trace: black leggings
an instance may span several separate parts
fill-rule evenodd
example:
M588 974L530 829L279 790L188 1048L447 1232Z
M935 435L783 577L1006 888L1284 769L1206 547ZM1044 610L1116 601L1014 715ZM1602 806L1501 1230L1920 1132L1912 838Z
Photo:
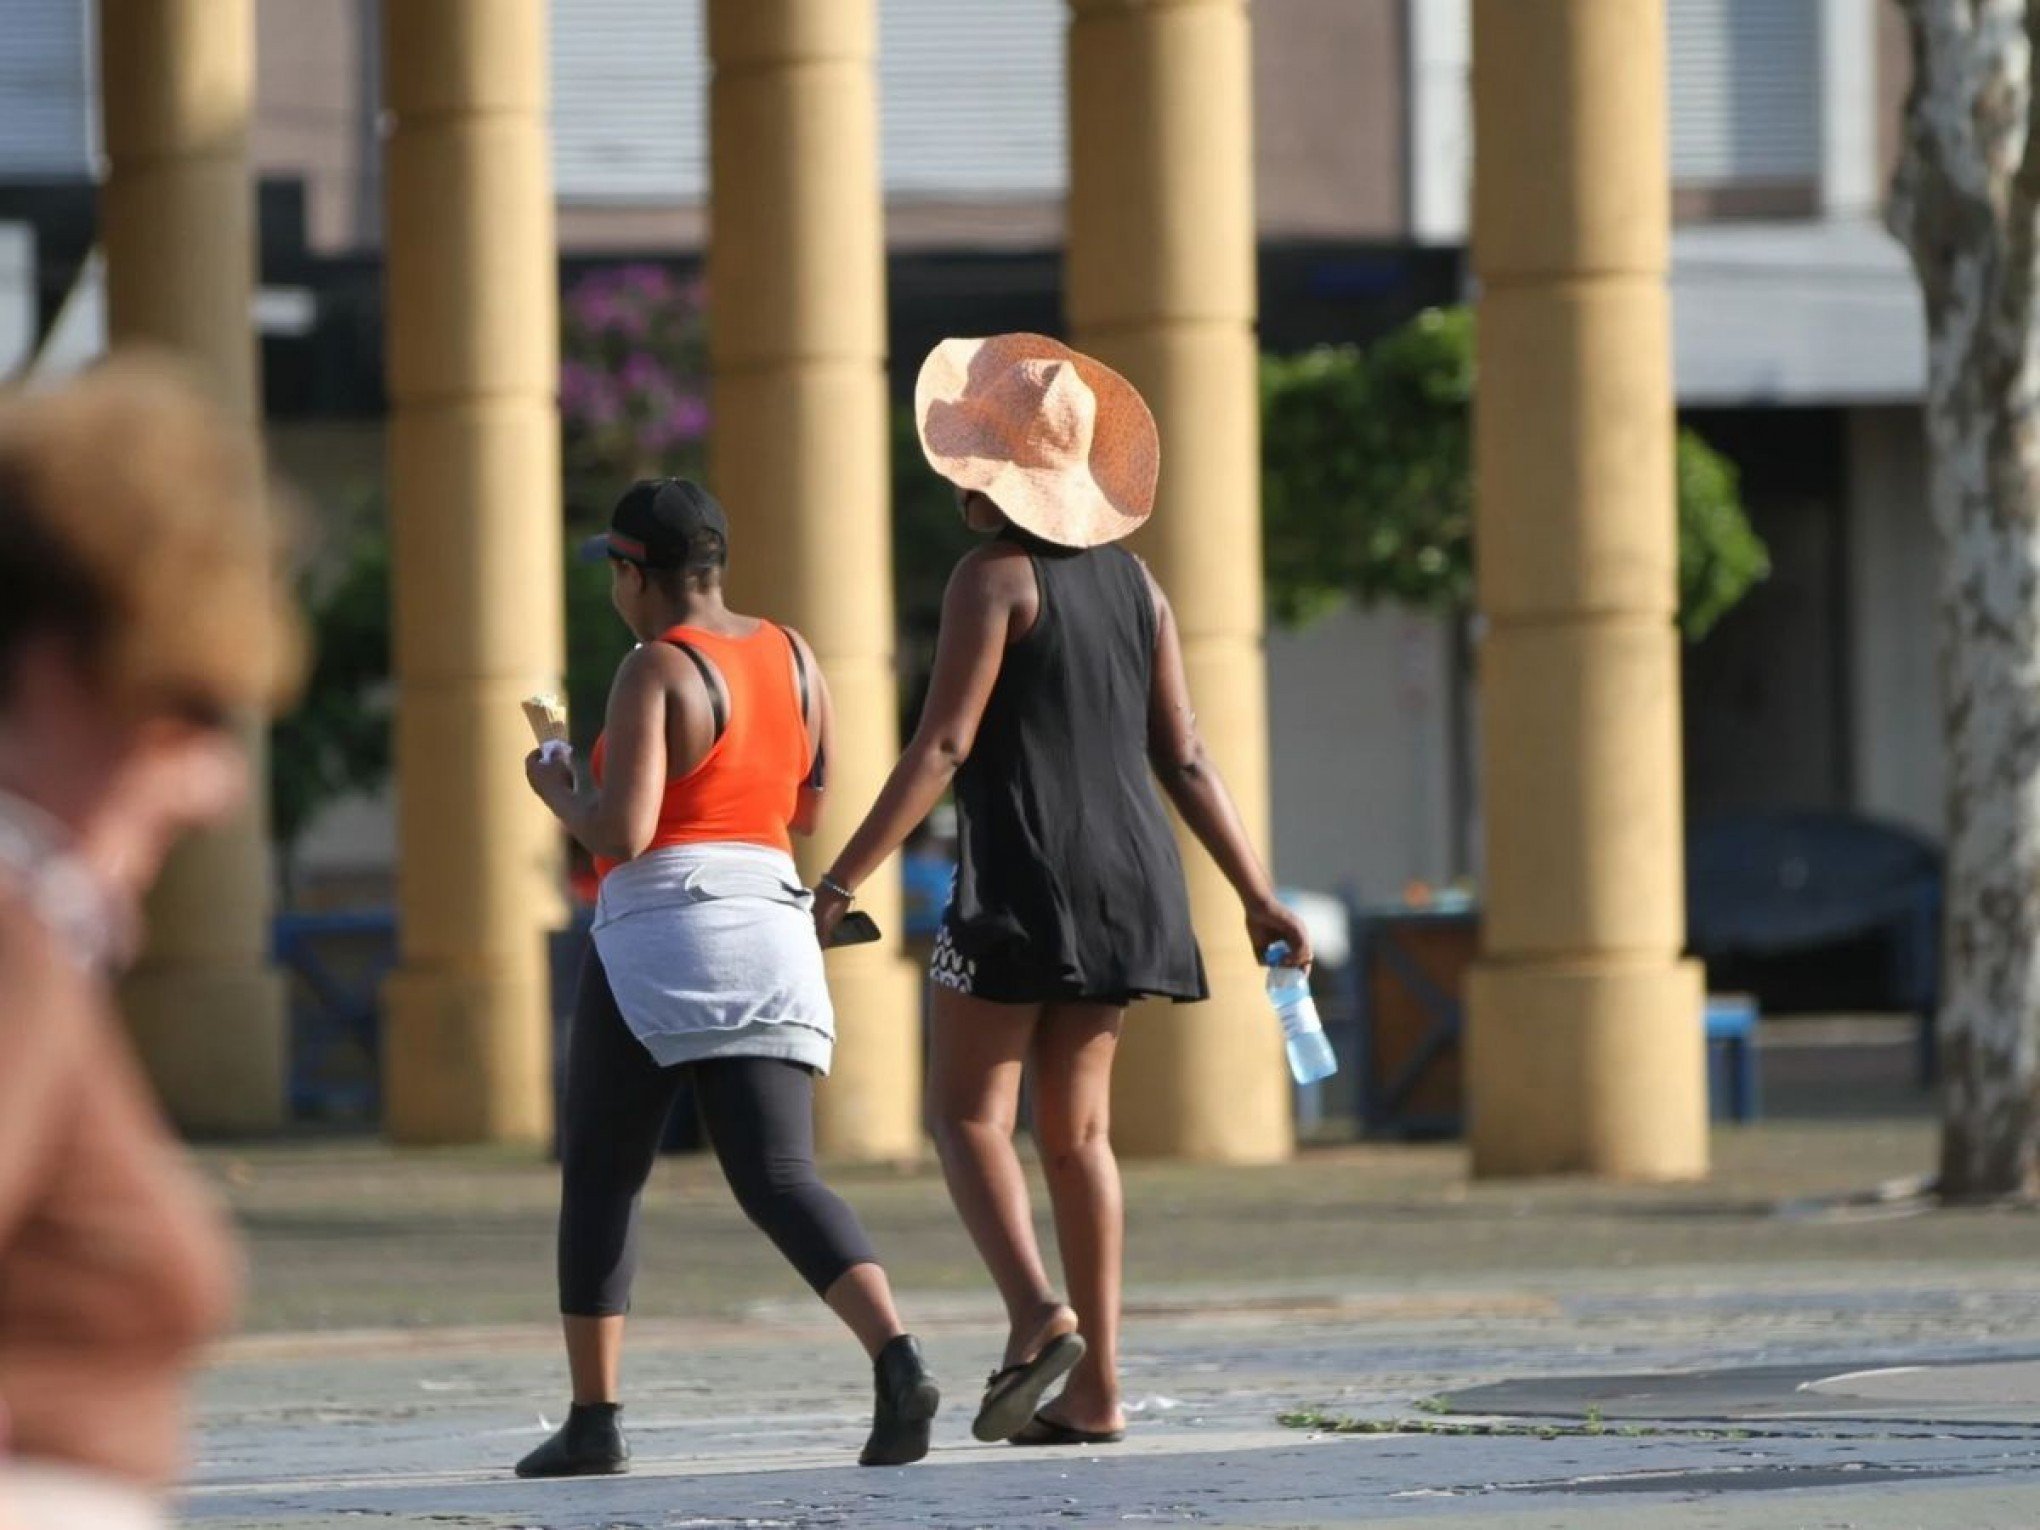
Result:
M876 1258L852 1210L820 1181L813 1162L812 1075L804 1066L780 1059L735 1057L662 1068L626 1025L598 956L591 947L582 968L568 1052L566 1095L561 1131L562 1201L557 1245L561 1312L574 1316L611 1316L627 1312L635 1264L639 1206L677 1093L691 1072L699 1112L727 1180L743 1209L818 1294L852 1267Z

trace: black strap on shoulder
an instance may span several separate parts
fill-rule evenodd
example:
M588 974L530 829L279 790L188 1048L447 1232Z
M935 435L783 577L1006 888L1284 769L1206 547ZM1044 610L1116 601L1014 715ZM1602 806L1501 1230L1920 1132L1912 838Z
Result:
M713 741L719 741L727 731L729 706L727 695L714 668L704 656L693 646L679 639L668 637L661 640L684 653L692 662L699 673L710 698L714 723Z
M807 661L801 645L790 629L780 626L779 630L786 639L793 656L798 686L801 715L805 726L809 726L812 707L811 685ZM826 762L823 745L816 739L813 766L806 785L811 789L819 791L826 787Z
M797 679L802 719L808 719L811 708L811 693L808 667L801 645L790 630L782 626L778 628L786 639L792 653Z

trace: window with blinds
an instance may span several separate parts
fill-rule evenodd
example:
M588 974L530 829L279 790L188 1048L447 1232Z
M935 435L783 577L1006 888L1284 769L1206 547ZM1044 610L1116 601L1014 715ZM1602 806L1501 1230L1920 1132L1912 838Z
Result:
M1824 171L1823 118L1824 73L1823 0L1666 0L1671 169L1676 185L1699 189L1821 183ZM1469 0L1408 0L1412 203L1415 236L1427 243L1455 244L1465 237L1472 150L1469 70L1472 52ZM1857 0L1866 8L1879 0Z
M553 147L556 193L563 201L656 204L699 202L707 192L707 65L703 0L552 0L550 24Z
M6 44L0 48L0 177L15 179L90 179L95 174L96 132L94 108L90 0L6 0Z
M879 0L879 75L883 179L890 194L967 198L1060 194L1064 184L1064 0ZM568 202L659 204L699 202L707 192L707 63L703 0L551 0L553 129L557 192Z
M884 180L888 192L905 195L995 197L1062 194L1065 184L1065 0L880 0L879 76Z
M1672 173L1676 184L1696 186L1818 181L1822 170L1822 68L1819 0L1668 0Z

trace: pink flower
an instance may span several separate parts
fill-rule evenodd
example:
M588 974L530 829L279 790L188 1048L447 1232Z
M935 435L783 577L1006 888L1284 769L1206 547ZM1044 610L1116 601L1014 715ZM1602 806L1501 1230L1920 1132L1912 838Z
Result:
M560 401L562 409L570 413L577 412L585 408L599 386L599 381L592 369L577 360L567 360L562 364L560 379Z
M645 393L658 389L668 382L665 370L656 357L647 352L639 351L630 355L619 370L618 378L624 387L634 392Z
M592 428L599 429L613 425L623 416L622 402L611 388L603 387L591 397L583 414L583 422Z
M569 315L572 322L582 329L599 333L608 326L617 311L614 296L606 291L585 284L574 291L569 300Z
M706 400L696 395L685 395L676 401L666 417L667 430L679 441L686 442L698 441L706 435L710 424L710 411Z
M682 279L663 264L640 263L591 269L571 285L564 303L559 402L573 452L590 463L614 466L621 471L661 457L684 456L699 444L710 427L703 372L706 363L701 281Z
M569 362L562 368L560 402L563 416L570 424L587 428L599 428L612 424L622 416L622 402L612 379L595 369L576 362Z
M673 279L663 267L649 264L638 264L622 268L617 274L618 285L634 296L652 302L665 301L673 295L674 287Z

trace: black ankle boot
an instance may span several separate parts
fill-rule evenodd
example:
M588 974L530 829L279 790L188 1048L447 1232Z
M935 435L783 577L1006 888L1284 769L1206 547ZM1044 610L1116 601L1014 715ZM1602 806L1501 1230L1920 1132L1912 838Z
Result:
M926 1368L917 1339L905 1334L891 1341L874 1360L875 1406L873 1427L859 1460L863 1466L905 1465L920 1460L928 1454L932 1421L939 1407L940 1391Z
M621 1404L573 1404L563 1426L516 1465L516 1476L527 1478L626 1473L631 1452L621 1426Z

